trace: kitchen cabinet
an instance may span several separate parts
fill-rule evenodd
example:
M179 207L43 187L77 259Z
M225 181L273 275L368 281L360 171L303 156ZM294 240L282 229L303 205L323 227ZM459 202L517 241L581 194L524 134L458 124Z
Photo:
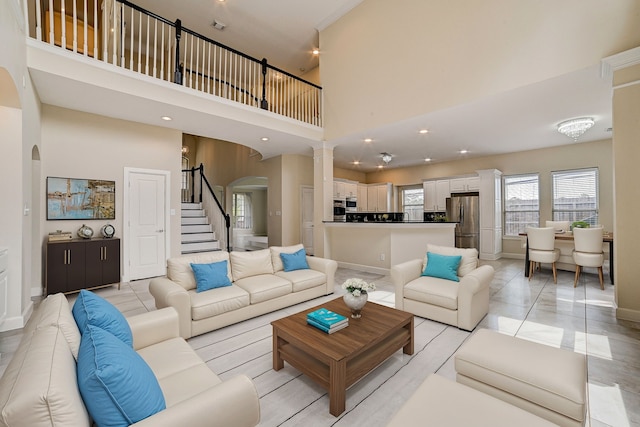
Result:
M424 212L442 212L446 211L446 199L450 197L451 193L449 188L450 182L449 180L432 180L423 182L424 196Z
M357 184L357 208L358 212L367 212L368 210L367 201L368 203L368 198L367 185L363 184Z
M480 187L480 178L476 176L477 177L470 177L456 178L450 179L450 189L451 193L460 192L479 191Z
M357 197L358 192L357 189L358 183L354 181L346 181L334 180L333 187L333 195L334 199L343 199L349 197Z
M392 183L385 183L383 184L372 184L367 186L367 212L391 212L392 210L391 203Z
M48 242L46 246L46 254L45 295L61 292L67 293L106 286L120 282L120 239L92 239L88 240L77 240Z

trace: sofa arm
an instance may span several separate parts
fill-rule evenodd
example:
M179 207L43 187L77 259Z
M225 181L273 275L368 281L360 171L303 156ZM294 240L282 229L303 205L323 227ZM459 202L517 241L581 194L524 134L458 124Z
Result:
M403 311L403 289L406 284L421 276L422 268L423 259L416 259L392 266L390 274L392 283L395 291L395 308Z
M334 292L335 284L335 275L337 268L337 262L334 260L310 256L307 256L306 259L308 264L311 269L321 272L325 274L327 279L326 288L326 295L330 294Z
M207 390L132 425L136 427L173 427L178 426L201 427L254 427L260 422L260 412L259 399L254 385L248 377L241 375L223 382Z
M179 320L178 315L175 309L171 307L167 307L162 309L129 317L127 319L133 335L133 348L136 350L180 336L179 331Z
M159 277L151 280L149 286L149 291L155 299L155 304L158 309L168 307L172 307L177 311L178 316L180 336L186 339L191 338L191 303L189 294L183 287L165 277Z
M467 330L473 330L479 321L485 316L488 311L489 305L489 287L494 275L494 268L489 265L482 265L460 279L458 295L458 327Z

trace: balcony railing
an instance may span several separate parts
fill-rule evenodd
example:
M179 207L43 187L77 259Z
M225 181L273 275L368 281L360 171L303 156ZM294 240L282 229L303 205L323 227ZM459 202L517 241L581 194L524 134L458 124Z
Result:
M181 21L172 22L125 0L27 0L29 10L26 22L30 37L125 69L247 105L262 109L316 126L322 126L322 88L268 64L266 59L258 60L183 27Z

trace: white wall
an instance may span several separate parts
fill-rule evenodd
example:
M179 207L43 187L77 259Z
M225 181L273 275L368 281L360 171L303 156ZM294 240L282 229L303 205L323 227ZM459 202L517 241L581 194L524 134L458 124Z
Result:
M71 231L74 235L84 222L91 227L96 235L102 226L108 222L116 227L116 237L122 238L123 222L123 180L125 167L170 171L170 208L175 209L176 215L171 217L170 241L170 256L180 255L180 204L181 154L182 134L178 131L99 116L51 106L44 106L42 114L42 148L41 152L42 174L41 186L42 195L46 194L46 177L63 177L112 180L116 182L116 220L83 220L46 221L46 202L39 214L42 219L42 244L44 244L47 234L56 230ZM121 245L128 244L122 240Z

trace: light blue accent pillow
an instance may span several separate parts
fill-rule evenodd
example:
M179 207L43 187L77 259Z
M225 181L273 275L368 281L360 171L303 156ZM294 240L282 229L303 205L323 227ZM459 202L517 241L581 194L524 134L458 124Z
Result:
M301 249L291 254L279 253L282 260L285 273L286 272L304 269L310 269L306 259L306 253L304 248Z
M223 259L223 261L206 264L190 264L196 280L196 292L201 292L212 289L222 287L231 286L232 284L227 275L228 272L227 261Z
M78 387L88 411L97 425L112 427L129 426L167 408L162 391L156 378L151 369L142 358L129 346L108 332L98 327L88 325L82 334L77 365L77 375Z
M421 276L427 276L440 278L449 280L459 282L459 277L457 276L457 272L462 256L447 256L429 252L427 252L427 264Z
M133 343L132 333L128 323L122 313L110 303L101 297L92 292L83 289L81 290L73 307L72 312L80 333L84 333L87 325L95 326L103 329L109 332L131 347Z

